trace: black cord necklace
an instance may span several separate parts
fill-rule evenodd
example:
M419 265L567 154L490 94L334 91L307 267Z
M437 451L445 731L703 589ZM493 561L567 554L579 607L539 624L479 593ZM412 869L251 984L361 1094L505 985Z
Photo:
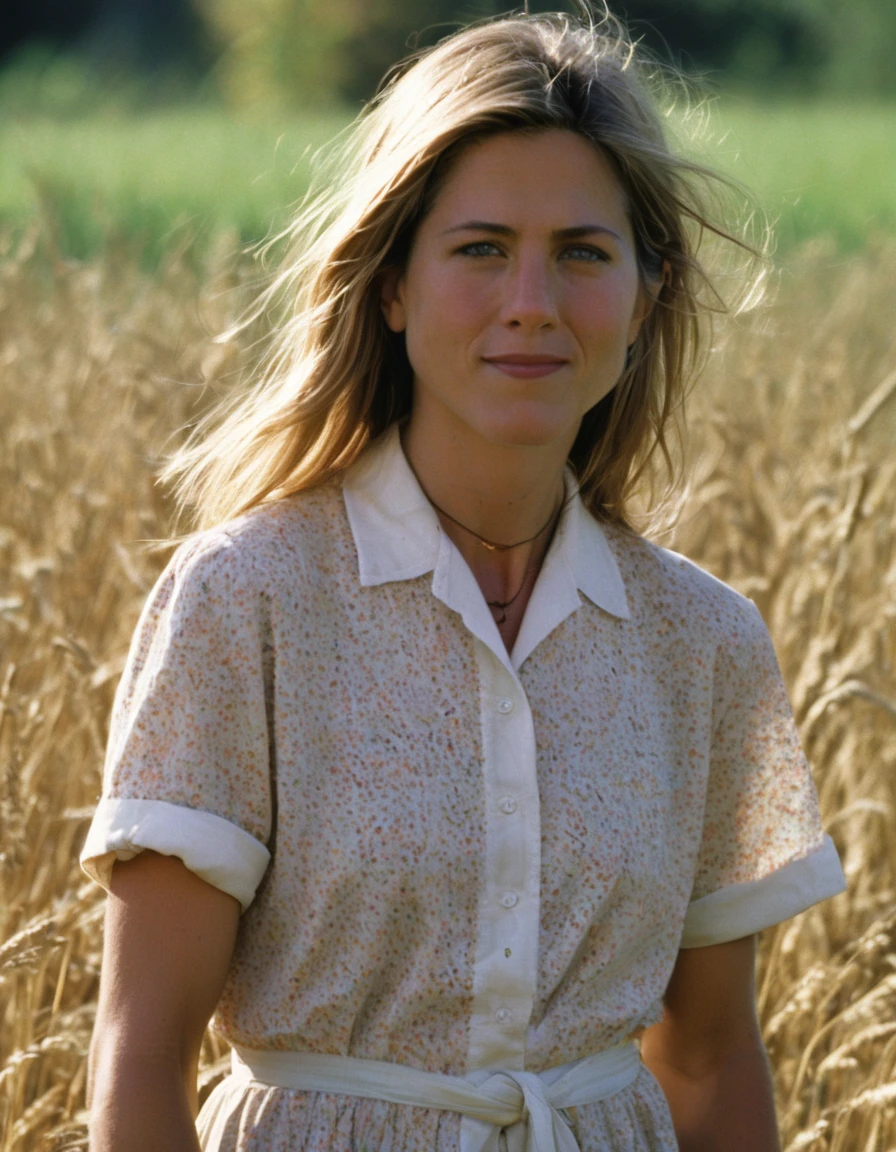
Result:
M436 511L476 539L482 546L491 551L504 552L535 541L544 534L547 529L556 523L557 518L562 508L552 511L550 517L536 534L529 538L510 544L504 544L487 540L469 528L435 503L430 496L426 497ZM505 623L507 619L506 609L511 606L520 595L528 580L529 574L529 565L527 565L520 585L514 594L508 600L487 600L486 604L492 610L501 613L496 619L496 624L501 625Z
M554 510L548 519L539 531L531 537L514 543L508 544L499 543L487 540L469 528L435 503L428 495L427 498L435 510L443 516L472 536L488 550L501 552L511 550L534 541L540 537L552 523L560 510Z
M500 616L497 616L495 621L499 626L505 623L507 619L507 614L506 609L518 598L526 584L528 579L529 571L527 566L523 576L522 582L517 590L511 598L505 601L493 600L486 600L487 606L494 611L500 612Z

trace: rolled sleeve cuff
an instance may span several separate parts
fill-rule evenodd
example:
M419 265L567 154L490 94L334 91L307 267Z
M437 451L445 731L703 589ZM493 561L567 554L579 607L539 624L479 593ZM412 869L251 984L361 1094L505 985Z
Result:
M232 822L211 813L162 801L104 798L97 807L80 859L82 869L89 877L108 890L115 860L130 860L147 848L160 854L179 857L188 868L202 879L238 899L244 912L250 905L270 860L270 853L262 843Z
M806 856L790 862L771 874L758 880L727 886L692 902L687 911L680 948L693 948L721 943L747 936L792 917L819 902L844 891L846 884L836 849L830 837L825 835L821 846Z

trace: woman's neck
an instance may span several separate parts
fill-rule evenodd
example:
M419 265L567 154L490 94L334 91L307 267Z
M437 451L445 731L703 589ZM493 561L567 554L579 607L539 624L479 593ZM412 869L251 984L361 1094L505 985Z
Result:
M424 492L452 529L449 533L453 540L456 529L472 544L484 542L500 545L492 554L505 556L504 548L526 542L536 542L563 502L566 456L550 449L497 445L462 437L428 436L426 428L411 421L401 435L404 452Z
M561 513L564 500L563 470L566 458L556 459L544 450L485 444L446 437L429 437L411 422L401 436L405 455L422 488L435 509L443 529L466 560L492 612L508 651L512 649L529 599Z

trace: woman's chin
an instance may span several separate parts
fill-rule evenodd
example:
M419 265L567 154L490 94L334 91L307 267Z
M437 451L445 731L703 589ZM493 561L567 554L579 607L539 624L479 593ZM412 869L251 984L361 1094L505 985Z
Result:
M579 421L574 425L567 420L548 420L529 417L525 418L508 419L504 418L486 422L481 431L484 439L496 445L525 448L548 448L554 445L565 458L574 440Z

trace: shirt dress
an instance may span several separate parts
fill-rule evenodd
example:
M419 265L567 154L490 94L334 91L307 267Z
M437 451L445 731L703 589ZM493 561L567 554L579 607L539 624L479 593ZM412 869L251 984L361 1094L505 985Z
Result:
M174 856L243 906L235 953L212 1027L240 1047L353 1056L457 1075L484 1068L543 1070L609 1049L654 1023L679 949L736 939L779 921L844 888L836 852L820 826L817 799L767 632L753 604L688 561L627 531L598 525L571 491L510 654L474 578L415 481L394 428L365 452L342 479L263 507L182 545L148 599L116 698L103 792L83 853L84 869L107 888L113 863L147 849ZM457 1152L460 1117L455 1113L340 1095L240 1083L229 1076L214 1090L197 1123L205 1152ZM633 1084L611 1098L570 1110L582 1152L670 1152L677 1146L665 1097L643 1066Z

